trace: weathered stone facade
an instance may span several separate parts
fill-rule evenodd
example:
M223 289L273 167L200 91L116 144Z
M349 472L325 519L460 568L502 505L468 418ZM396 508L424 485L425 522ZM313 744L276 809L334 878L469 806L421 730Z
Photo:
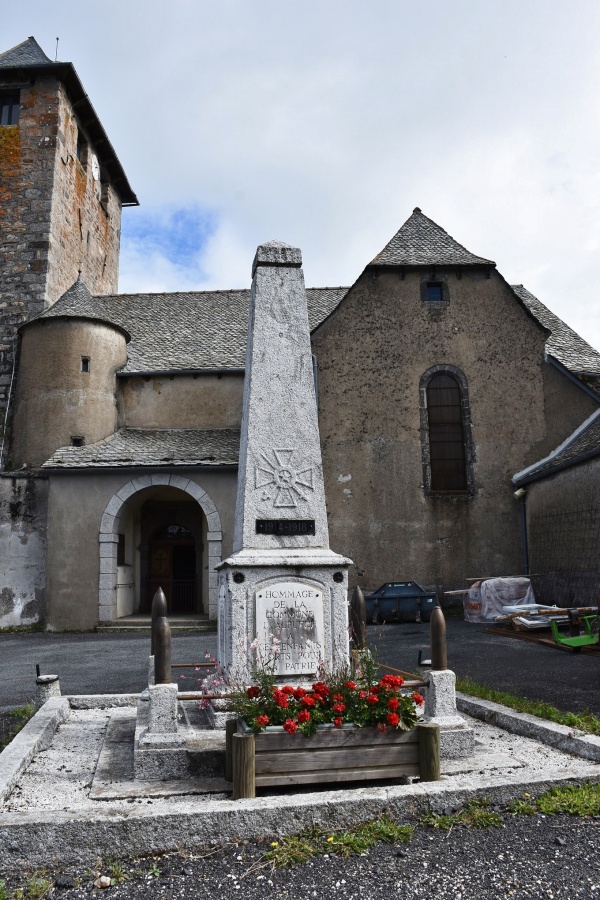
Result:
M596 401L564 378L556 385L556 372L544 360L545 331L520 303L496 270L475 265L458 271L436 268L435 279L446 284L448 299L438 303L422 300L422 283L431 279L430 268L367 269L331 316L313 334L313 348L319 362L319 412L332 542L355 561L357 582L373 589L378 581L414 579L431 589L463 588L465 577L515 573L523 566L518 511L510 486L513 474L549 451L598 406ZM464 493L437 493L428 488L426 416L422 376L447 371L462 381L468 420L466 432L469 489ZM561 415L549 416L547 407L556 405L558 391Z
M122 198L132 201L128 184L116 186L104 160L107 151L94 146L91 132L102 146L104 136L71 64L51 63L32 38L19 47L0 55L0 97L19 96L18 123L0 126L0 426L3 430L15 364L17 328L53 304L76 279L80 271L89 288L98 294L117 290Z
M217 565L232 552L250 292L245 290L116 296L121 206L137 202L71 64L51 63L31 39L0 57L0 98L19 90L19 121L0 127L0 406L6 403L11 382L12 435L4 441L0 479L0 626L44 620L48 627L84 629L139 611L146 612L155 584L169 585L171 612L217 617ZM600 355L520 285L508 286L491 261L472 254L417 209L351 288L306 289L314 368L302 368L303 379L316 387L330 544L353 562L348 581L370 590L391 579L412 579L438 591L464 586L467 577L520 574L524 564L520 509L511 479L549 453L600 406ZM577 475L554 476L556 486L532 486L529 507L533 567L552 565L538 555L542 539L550 557L559 549L535 523L562 512L581 519L585 494ZM452 387L454 405L435 407L434 394L441 380ZM439 481L445 463L460 470L457 483ZM582 541L567 541L572 560ZM454 437L440 439L440 421Z

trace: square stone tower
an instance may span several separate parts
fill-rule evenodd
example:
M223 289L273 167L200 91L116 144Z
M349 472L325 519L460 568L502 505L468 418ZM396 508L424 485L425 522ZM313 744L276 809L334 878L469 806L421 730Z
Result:
M71 63L52 62L32 37L0 55L0 435L3 429L15 362L17 327L54 303L76 281L79 271L91 294L109 294L117 291L121 213L121 207L138 203L112 147Z

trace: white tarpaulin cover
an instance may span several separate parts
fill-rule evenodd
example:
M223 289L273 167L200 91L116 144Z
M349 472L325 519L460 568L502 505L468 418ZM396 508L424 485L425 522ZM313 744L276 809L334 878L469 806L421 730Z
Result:
M464 619L471 622L494 622L497 617L507 614L503 607L508 605L515 606L525 606L536 602L529 578L521 577L513 578L496 578L474 583L464 599Z

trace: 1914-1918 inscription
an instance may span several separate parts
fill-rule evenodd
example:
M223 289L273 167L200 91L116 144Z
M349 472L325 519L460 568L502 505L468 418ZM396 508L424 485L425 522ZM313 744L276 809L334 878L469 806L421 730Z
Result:
M274 519L256 519L256 534L285 535L315 535L315 520Z
M261 654L266 658L276 657L276 674L282 676L315 674L323 657L323 594L321 590L299 582L280 582L256 591L256 625Z

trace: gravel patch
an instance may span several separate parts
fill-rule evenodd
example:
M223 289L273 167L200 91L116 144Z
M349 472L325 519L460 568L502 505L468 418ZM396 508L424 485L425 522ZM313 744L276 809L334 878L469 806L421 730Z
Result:
M100 876L107 878L119 874L124 880L112 882L105 896L113 898L209 898L219 900L238 894L248 900L291 897L345 900L477 900L503 898L592 898L600 895L599 820L574 818L565 815L517 817L502 813L503 828L476 829L458 826L448 833L418 825L409 844L380 844L362 855L342 858L334 854L322 855L288 869L275 869L263 859L275 834L259 840L227 844L219 848L192 847L174 854L125 860L117 874L109 859L90 869L78 867L49 869L35 873L54 887L53 896L71 900L96 896L102 890L95 886ZM4 873L8 890L24 889L32 873L23 871L18 876Z

